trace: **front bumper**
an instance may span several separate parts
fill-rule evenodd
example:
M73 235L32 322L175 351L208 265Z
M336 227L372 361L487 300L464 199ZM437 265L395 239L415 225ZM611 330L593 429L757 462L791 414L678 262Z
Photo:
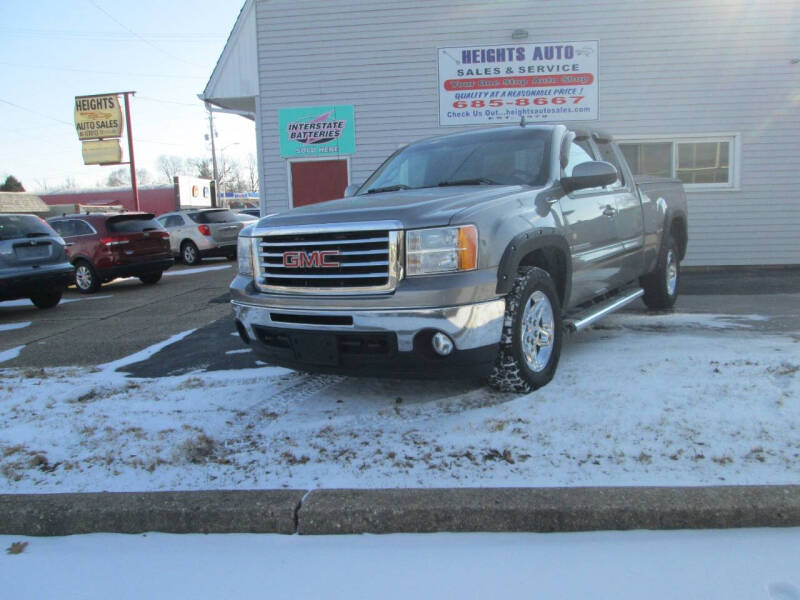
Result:
M323 310L274 308L255 305L233 300L232 305L240 335L253 346L257 353L271 363L294 368L325 372L394 376L409 375L415 376L484 375L493 365L501 335L506 300L500 299L449 307L375 310ZM433 351L431 338L435 332L443 332L451 338L455 348L449 356L440 356Z

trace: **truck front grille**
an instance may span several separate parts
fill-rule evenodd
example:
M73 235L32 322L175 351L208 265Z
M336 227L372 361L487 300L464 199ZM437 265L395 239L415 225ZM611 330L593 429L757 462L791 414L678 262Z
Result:
M399 279L400 231L383 228L335 229L326 226L322 228L305 227L299 230L271 229L268 234L260 235L257 244L258 286L262 291L290 293L355 293L388 292L394 290Z

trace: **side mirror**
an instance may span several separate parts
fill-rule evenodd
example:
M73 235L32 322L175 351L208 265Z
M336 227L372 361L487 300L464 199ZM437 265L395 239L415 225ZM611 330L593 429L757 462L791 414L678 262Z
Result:
M346 187L346 188L344 192L344 197L352 197L361 186L363 184L351 184Z
M578 190L609 185L618 179L618 174L616 169L612 164L602 161L588 161L575 166L571 177L563 177L561 180L561 185L567 193Z

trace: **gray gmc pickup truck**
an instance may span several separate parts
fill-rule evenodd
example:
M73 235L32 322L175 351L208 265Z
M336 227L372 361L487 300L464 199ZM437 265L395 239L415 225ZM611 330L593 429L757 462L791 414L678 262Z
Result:
M436 137L408 145L394 153L356 190L349 188L344 198L268 216L241 231L238 246L239 273L231 284L232 304L239 335L267 362L307 371L403 377L486 375L490 386L503 391L527 392L547 384L555 374L565 331L576 331L641 296L647 307L661 309L674 305L678 291L679 264L687 249L687 205L681 182L664 179L635 179L617 145L605 133L556 125L500 127Z

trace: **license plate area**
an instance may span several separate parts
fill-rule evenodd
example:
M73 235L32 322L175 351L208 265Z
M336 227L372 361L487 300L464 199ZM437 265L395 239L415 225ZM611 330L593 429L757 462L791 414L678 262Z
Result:
M50 256L50 244L38 244L36 245L19 245L14 248L17 259L32 260L47 258Z
M311 334L299 332L300 333L289 333L288 336L296 360L306 363L324 366L337 366L339 362L338 344L336 335L315 333Z

